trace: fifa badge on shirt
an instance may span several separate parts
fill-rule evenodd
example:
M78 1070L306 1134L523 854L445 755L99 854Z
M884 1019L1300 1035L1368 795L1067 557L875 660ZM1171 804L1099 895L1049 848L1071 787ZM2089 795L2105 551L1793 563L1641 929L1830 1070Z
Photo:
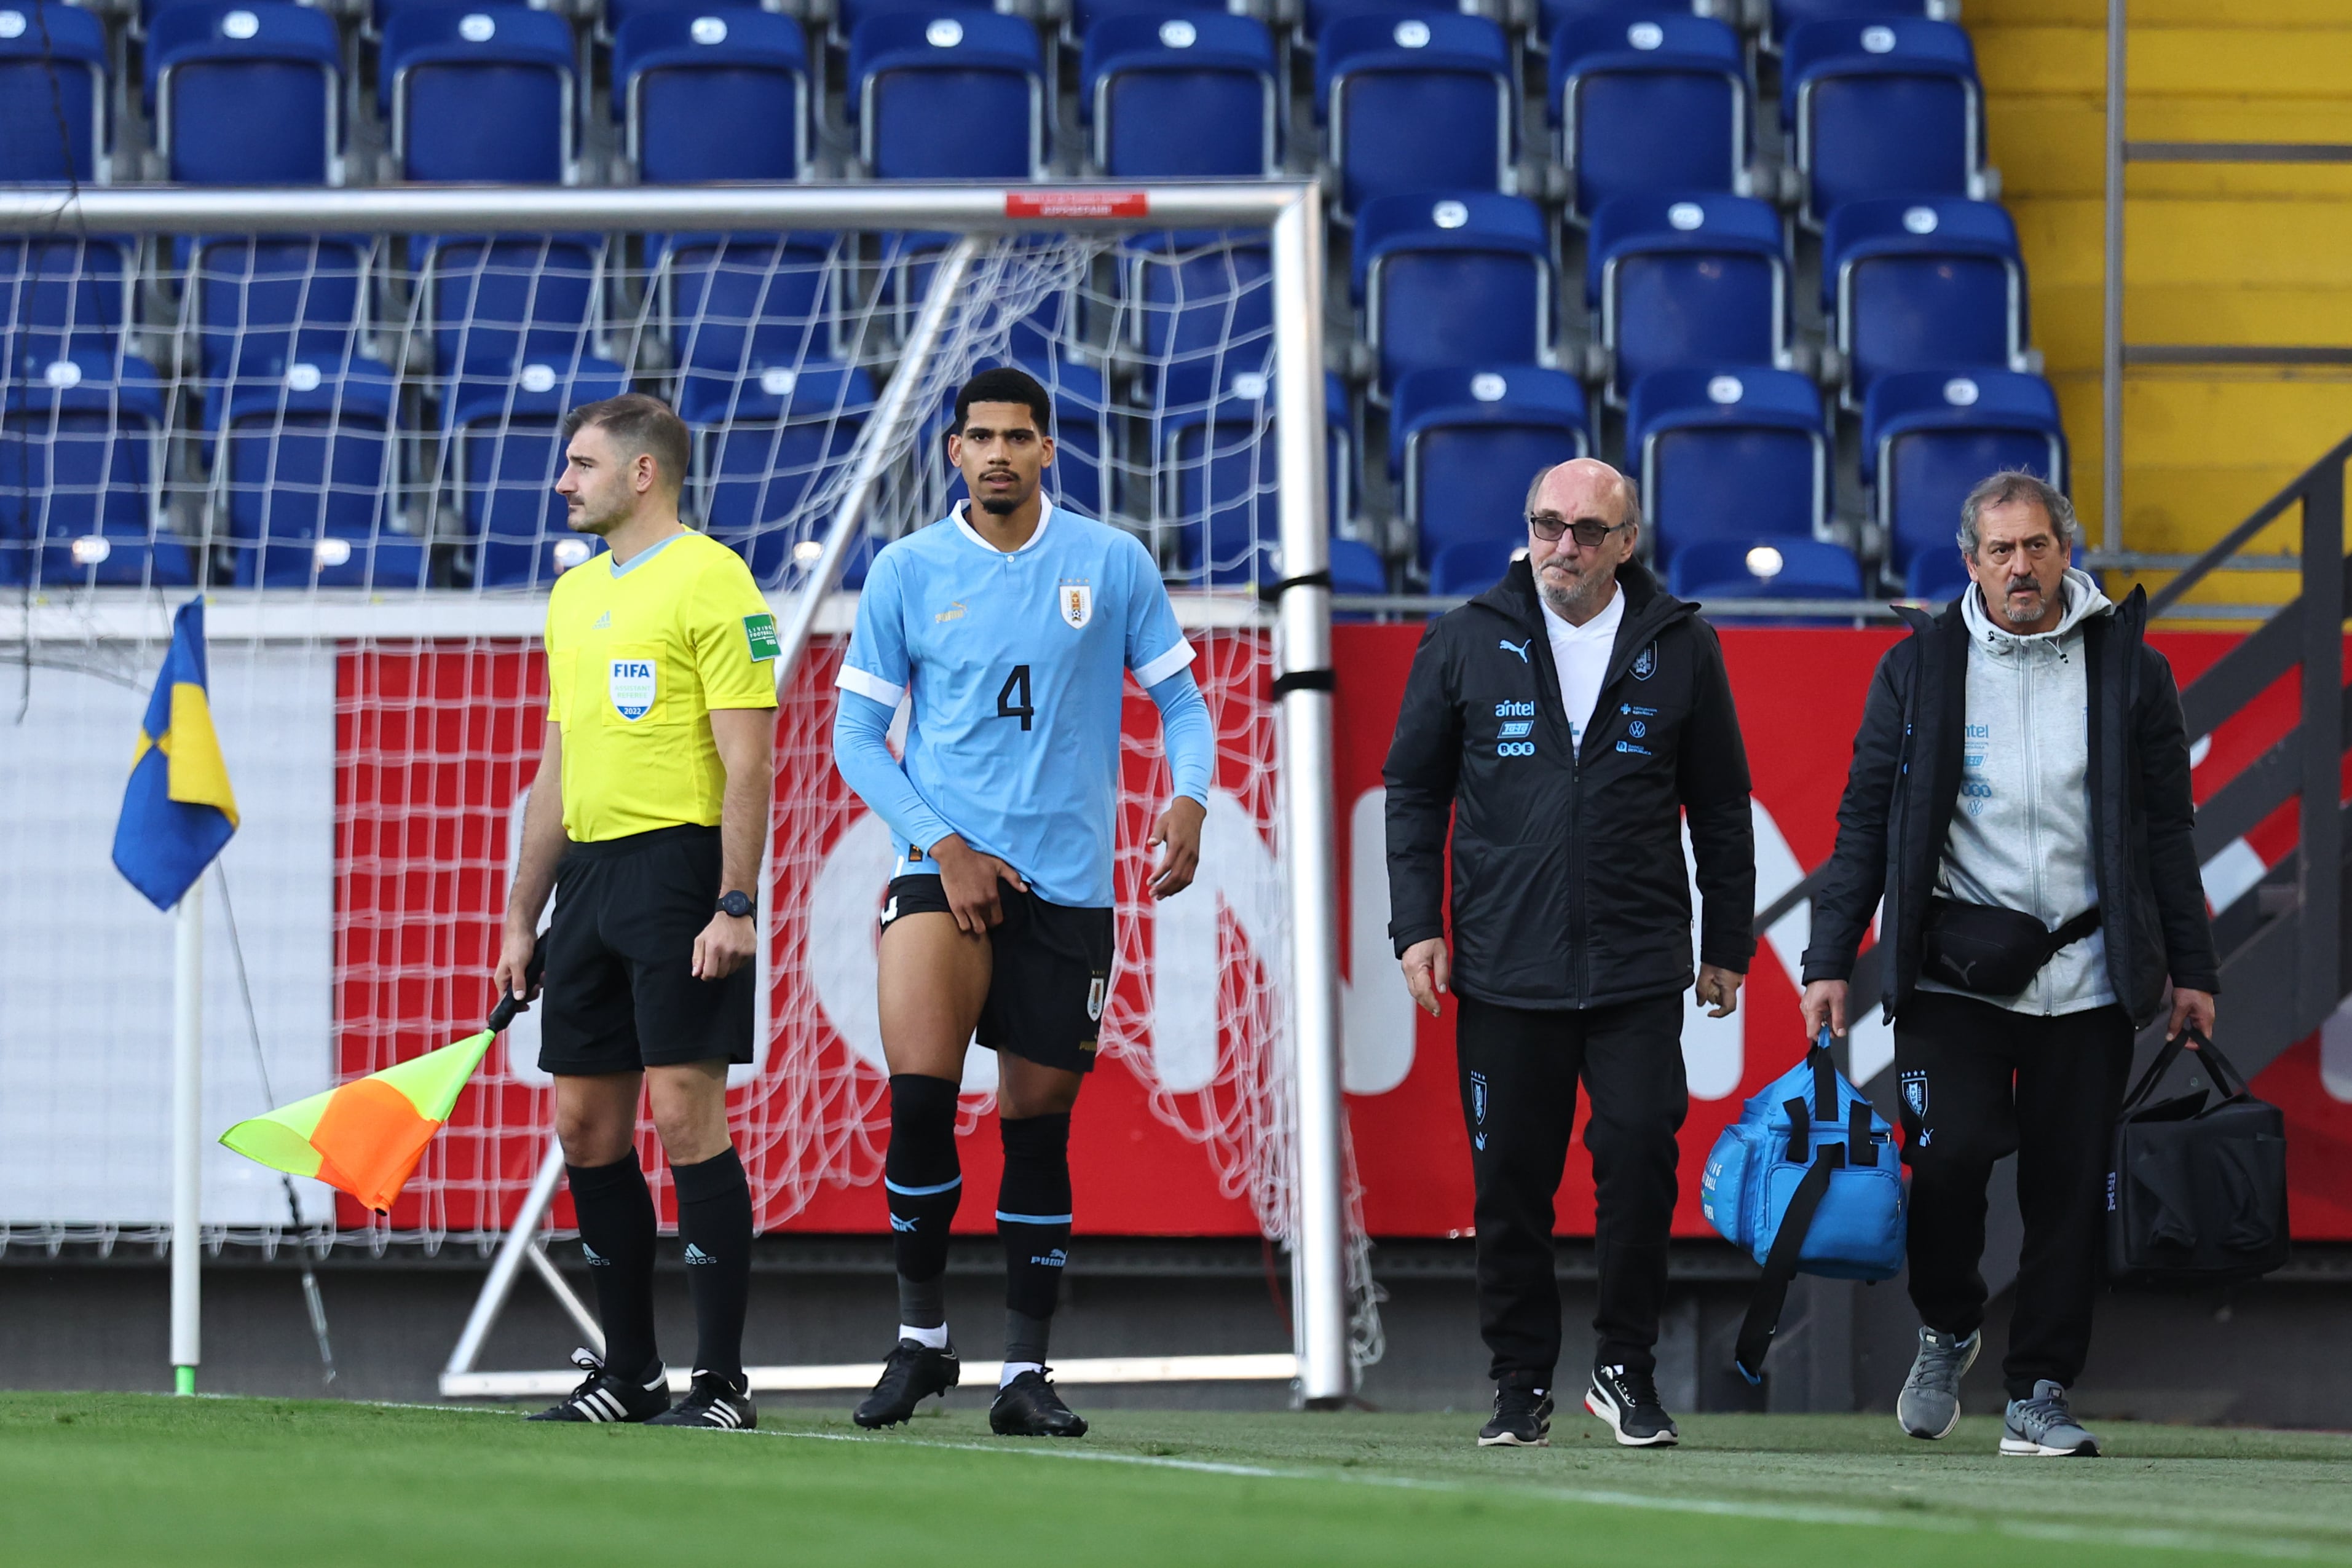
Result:
M1083 630L1090 622L1093 609L1091 584L1064 580L1057 586L1057 604L1062 618L1074 629Z
M635 722L649 713L656 701L657 690L656 663L648 659L616 659L610 662L609 692L613 706L625 720Z

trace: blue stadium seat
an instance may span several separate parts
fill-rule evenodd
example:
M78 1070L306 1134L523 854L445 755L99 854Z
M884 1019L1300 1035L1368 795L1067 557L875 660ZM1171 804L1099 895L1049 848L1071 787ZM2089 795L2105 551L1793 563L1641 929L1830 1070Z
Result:
M860 25L876 16L921 14L928 18L946 15L977 12L986 13L1000 9L993 0L836 0L833 7L830 39L838 46L845 47Z
M1429 568L1429 591L1433 596L1464 597L1482 593L1500 581L1517 555L1527 549L1524 527L1517 537L1497 536L1460 541L1439 551Z
M1332 591L1335 594L1360 595L1381 595L1389 592L1388 570L1379 552L1370 544L1358 540L1335 538L1328 541L1328 567Z
M1712 601L1769 599L1860 600L1864 594L1862 570L1854 556L1842 546L1804 536L1743 535L1691 541L1675 554L1669 574L1669 588L1675 595Z
M703 408L730 396L736 386L770 370L790 371L829 358L845 259L835 237L816 232L779 236L687 235L667 236L654 246L658 329L671 346L680 371L679 400Z
M275 384L246 380L230 394L216 474L234 554L234 580L239 587L368 587L380 591L425 586L429 557L423 539L394 528L394 503L401 483L396 384L388 368L362 359L329 369L296 362Z
M1390 468L1403 495L1403 514L1416 528L1418 559L1427 567L1444 550L1467 539L1492 538L1525 542L1524 505L1528 484L1540 467L1591 454L1590 416L1582 388L1561 371L1528 367L1421 370L1399 380L1390 420Z
M511 378L465 384L450 413L447 469L458 497L466 532L479 540L473 573L477 587L541 587L601 547L569 530L564 502L552 489L564 466L561 423L571 407L619 395L629 389L628 374L621 366L602 360L586 359L559 367L532 363Z
M1915 552L1904 575L1905 597L1929 602L1947 602L1961 594L1973 581L1955 543L1944 549L1920 549Z
M743 12L769 13L762 0L601 0L597 18L600 37L615 40L626 26L640 16L658 16L695 17L717 15L731 22Z
M1707 0L1539 0L1535 19L1528 29L1528 44L1538 50L1549 50L1549 43L1568 21L1589 19L1614 19L1622 22L1665 15L1713 16L1718 8L1736 17L1738 6L1730 5L1714 5Z
M1710 18L1662 13L1636 18L1587 17L1567 21L1551 39L1548 102L1559 160L1573 174L1572 214L1584 216L1615 196L1660 192L1734 192L1743 189L1750 152L1750 113L1746 59L1738 37L1728 26Z
M1265 177L1278 169L1281 93L1275 46L1264 24L1251 17L1200 13L1186 16L1142 15L1105 17L1085 34L1080 76L1082 121L1090 125L1096 170L1112 178Z
M1384 398L1399 376L1419 368L1541 363L1549 354L1552 336L1553 268L1550 231L1539 208L1519 197L1469 193L1459 196L1391 196L1369 204L1357 223L1351 283L1362 339L1378 355L1375 397Z
M1256 371L1235 371L1212 401L1163 408L1155 417L1160 489L1156 513L1175 530L1175 559L1171 572L1205 586L1242 585L1279 580L1278 446L1275 437L1276 393L1273 378ZM1354 439L1345 389L1336 376L1325 375L1327 488L1333 528L1349 511Z
M1586 250L1586 297L1597 322L1596 339L1612 352L1610 400L1618 402L1641 377L1661 369L1784 364L1789 340L1789 270L1780 216L1762 201L1728 194L1621 196L1602 204L1593 216Z
M1812 535L1826 519L1829 502L1830 432L1819 392L1809 379L1787 371L1743 368L1734 371L1675 370L1655 372L1635 384L1628 403L1626 446L1636 459L1659 560L1671 559L1685 545L1706 538Z
M794 568L794 547L820 539L832 514L822 507L825 486L844 467L876 397L870 377L863 368L817 362L793 371L770 371L739 383L728 398L680 407L679 413L695 430L695 494L701 498L706 531L743 555L755 579L765 587L782 587Z
M425 301L423 321L432 335L436 372L440 375L505 377L525 361L562 364L589 353L603 319L603 239L594 235L420 236L411 242L412 269Z
M2005 371L1901 372L1880 378L1873 386L1864 405L1861 457L1863 481L1875 486L1876 516L1886 535L1888 559L1898 571L1906 570L1922 557L1954 553L1961 499L1976 483L2002 469L2027 469L2063 490L2067 482L2066 445L2057 401L2050 384L2040 377Z
M1856 408L1877 378L1888 372L1963 366L2021 369L2027 343L2027 292L2018 238L2011 215L1997 204L1956 199L1866 201L1845 204L1830 215L1822 249L1822 307L1847 364L1845 400Z
M1969 36L1955 24L1915 19L1849 20L1807 22L1790 33L1784 49L1781 110L1794 139L1797 166L1807 180L1802 216L1816 225L1846 202L1882 197L1981 195L1984 131L1980 90Z
M573 166L577 123L574 43L569 25L560 16L508 5L467 8L453 5L422 5L394 12L386 22L380 58L382 99L391 123L391 145L403 180L559 183Z
M1114 17L1146 16L1155 20L1179 15L1243 15L1248 11L1247 0L1237 0L1230 5L1224 0L1071 0L1066 8L1064 37L1067 41L1081 41L1098 22Z
M224 395L244 382L278 387L295 363L309 363L319 375L340 376L343 363L362 352L371 284L373 242L352 237L313 236L259 238L215 236L181 244L187 283L183 294L184 319L196 337L207 426L216 424L225 405Z
M984 11L946 12L934 8L871 15L855 28L849 52L849 100L859 129L861 160L874 179L1027 180L1040 176L1048 149L1049 106L1042 48L1029 21Z
M313 185L342 183L341 43L333 17L296 4L179 4L156 15L145 47L146 99L153 116L157 151L165 158L169 180L188 184Z
M1517 156L1517 81L1509 47L1500 27L1486 18L1424 10L1412 16L1340 15L1325 26L1317 38L1315 112L1327 131L1327 156L1339 172L1341 214L1353 214L1383 195L1439 191L1496 191L1503 187Z
M124 329L133 319L135 274L132 242L119 237L0 237L0 361L13 376L28 361L42 366L70 351L119 352Z
M111 120L107 83L109 57L103 21L88 10L37 0L11 0L0 8L0 183L96 183L110 178Z
M798 180L808 172L811 72L800 25L792 19L754 9L710 13L665 8L638 15L621 26L613 50L614 112L625 118L626 155L646 183Z
M165 404L163 385L152 367L140 359L79 350L8 379L0 409L0 580L55 589L114 585L189 585L194 580L191 553L163 520L159 488L164 460Z
M1236 371L1265 371L1273 361L1271 259L1262 236L1195 231L1137 235L1122 243L1120 281L1129 345L1145 361L1146 393L1166 403L1204 400Z
M1811 21L1863 19L1874 20L1914 18L1939 21L1958 20L1959 0L1772 0L1770 19L1763 39L1769 48L1779 49L1792 28Z
M1011 361L987 355L972 362L971 374L1010 363L1032 375L1045 388L1052 403L1055 456L1041 483L1053 502L1098 520L1109 515L1117 431L1127 411L1115 405L1101 371L1049 354L1018 355ZM929 448L940 450L953 423L954 391L948 391L924 424L919 440ZM960 473L949 472L941 509L969 496Z

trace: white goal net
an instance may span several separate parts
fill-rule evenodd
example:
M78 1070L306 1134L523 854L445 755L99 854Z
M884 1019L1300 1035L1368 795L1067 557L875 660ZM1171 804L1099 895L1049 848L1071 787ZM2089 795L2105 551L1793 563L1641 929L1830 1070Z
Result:
M874 998L874 915L890 870L887 835L831 768L832 683L865 565L882 543L938 518L959 494L941 442L955 387L991 364L1030 368L1055 398L1056 503L1132 529L1160 559L1196 647L1219 749L1200 884L1163 905L1145 898L1146 833L1169 789L1151 704L1129 687L1118 856L1118 975L1103 1019L1106 1068L1088 1111L1135 1122L1145 1179L1079 1170L1082 1228L1250 1232L1295 1245L1318 1184L1303 1167L1300 1051L1290 811L1276 672L1328 662L1270 609L1282 559L1282 387L1297 364L1317 411L1299 434L1320 447L1320 357L1279 352L1268 196L1251 213L1166 200L1118 225L1080 202L1071 221L960 229L870 192L862 214L771 202L755 223L543 191L538 228L402 214L397 192L306 193L307 221L257 198L253 225L139 223L134 192L113 216L11 214L0 237L0 325L10 344L0 435L0 633L9 664L0 815L0 1247L157 1244L168 1235L169 923L119 881L106 862L126 763L176 605L208 594L213 711L244 817L207 900L205 1123L207 1132L478 1029L545 695L538 634L548 584L593 558L551 494L567 408L634 388L670 398L695 434L688 520L742 552L785 623L807 602L816 632L781 691L760 1061L738 1072L730 1107L764 1229L879 1229L887 1091ZM276 1247L297 1223L311 1243L490 1247L518 1214L548 1144L551 1101L528 1018L496 1050L390 1216L296 1185L215 1150L204 1166L207 1239ZM1339 1194L1354 1364L1378 1356L1379 1326L1352 1179L1337 1147L1319 1190ZM964 1087L966 1131L992 1107L993 1058L975 1051ZM842 518L837 592L817 601L809 585Z

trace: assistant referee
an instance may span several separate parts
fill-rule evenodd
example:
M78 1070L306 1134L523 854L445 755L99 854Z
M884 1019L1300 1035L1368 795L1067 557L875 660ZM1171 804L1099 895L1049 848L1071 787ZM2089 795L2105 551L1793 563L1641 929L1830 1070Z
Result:
M690 451L686 425L658 399L633 394L581 406L567 415L565 468L558 484L572 529L604 538L610 551L562 575L551 596L545 638L550 698L541 759L530 796L495 978L501 993L523 994L540 916L551 888L560 894L549 931L541 1067L555 1077L557 1127L606 1342L604 1358L576 1354L587 1375L569 1396L534 1419L749 1428L756 1424L740 1361L752 1218L746 1174L730 1138L724 1100L728 1065L754 1060L755 892L773 783L775 622L741 559L679 521L679 494ZM641 1087L672 1170L698 1341L691 1390L674 1408L655 1340L652 1293L656 1215L635 1148Z

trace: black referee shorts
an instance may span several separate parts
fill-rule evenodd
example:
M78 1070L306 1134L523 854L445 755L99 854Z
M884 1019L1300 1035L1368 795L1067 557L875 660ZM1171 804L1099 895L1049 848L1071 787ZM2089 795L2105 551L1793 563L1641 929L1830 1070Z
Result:
M979 1045L1049 1067L1083 1073L1092 1071L1097 1059L1100 1021L1108 993L1114 946L1114 910L1054 904L1007 883L1000 884L1003 920L990 932L992 952L992 979L975 1034ZM938 874L897 876L890 883L881 920L884 928L908 915L927 912L952 915Z
M707 1061L753 1061L756 964L747 963L722 981L698 980L692 974L693 945L714 914L722 872L720 831L715 827L677 826L614 840L574 844L559 868L553 915L548 935L540 1066L553 1075L593 1075Z

